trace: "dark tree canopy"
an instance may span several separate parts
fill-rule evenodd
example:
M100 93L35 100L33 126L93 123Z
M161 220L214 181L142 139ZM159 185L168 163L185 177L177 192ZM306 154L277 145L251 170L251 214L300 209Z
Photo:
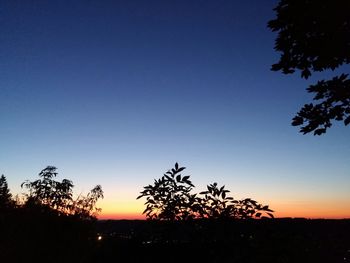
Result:
M39 173L40 179L33 181L26 181L21 185L29 190L26 201L26 206L35 206L47 211L54 211L59 214L64 215L70 215L84 219L90 219L95 218L96 214L102 210L95 206L98 199L103 198L103 192L100 185L95 186L86 196L80 195L75 199L73 197L73 182L67 179L63 179L61 182L55 180L58 173L56 172L57 168L53 166L48 166Z
M0 179L0 210L8 208L13 207L14 203L12 199L12 196L8 187L8 184L5 176L1 174Z
M96 208L96 203L98 199L103 197L103 192L101 186L97 185L86 195L80 195L76 198L73 192L73 182L67 179L58 180L57 168L53 166L48 166L40 172L37 180L30 181L26 181L21 185L29 191L20 199L13 200L9 191L5 176L0 176L0 262L48 262L52 263L65 262L98 262L94 260L95 248L97 248L97 243L96 214L100 209Z
M56 167L48 166L39 173L40 179L36 180L32 182L28 181L25 182L21 185L29 190L27 204L35 204L45 206L53 209L59 212L64 214L69 212L73 194L73 185L72 181L65 179L62 180L62 182L56 181L55 178L57 176Z
M273 71L281 71L286 74L294 73L296 71L301 71L301 77L306 79L311 76L313 72L320 72L326 70L333 70L343 65L350 63L350 1L346 0L329 0L325 1L311 0L281 0L275 10L276 14L276 18L268 23L270 29L278 33L275 44L275 50L282 53L279 62L271 66ZM293 119L292 125L301 127L300 131L305 134L311 132L315 135L320 135L326 132L326 130L332 126L332 120L343 121L346 126L350 123L350 82L348 78L348 74L342 74L329 80L321 80L307 88L308 92L315 94L314 98L315 104L311 103L305 104Z

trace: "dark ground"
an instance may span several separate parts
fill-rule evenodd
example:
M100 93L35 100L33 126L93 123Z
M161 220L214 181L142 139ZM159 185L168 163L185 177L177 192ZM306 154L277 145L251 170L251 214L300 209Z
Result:
M325 262L333 263L340 262L350 262L350 220L317 220L295 219L276 219L270 220L220 221L196 221L183 223L179 222L174 223L141 221L98 221L97 229L102 237L96 256L96 262L221 262Z
M317 220L295 219L241 220L224 220L220 221L198 220L183 222L169 222L118 220L90 222L83 222L68 218L60 218L48 215L39 216L17 210L16 214L0 214L0 262L18 263L45 262L49 263L62 262L87 263L138 262L235 262L239 263L262 262L282 263L311 262L343 263L350 262L350 220Z

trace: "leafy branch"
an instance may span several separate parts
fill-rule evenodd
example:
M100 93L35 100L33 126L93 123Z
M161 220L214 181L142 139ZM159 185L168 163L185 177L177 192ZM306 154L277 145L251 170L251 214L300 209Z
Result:
M178 163L175 163L175 168L168 171L159 179L154 180L154 184L146 186L137 198L138 199L144 197L146 198L144 213L148 219L163 220L183 220L203 218L214 219L230 218L235 219L260 218L273 218L273 211L266 205L259 204L258 202L249 198L241 200L237 200L227 195L230 191L225 189L225 186L218 187L217 183L209 184L206 191L200 192L199 195L190 193L194 187L191 181L189 180L190 176L183 176L180 174L186 167L179 167Z

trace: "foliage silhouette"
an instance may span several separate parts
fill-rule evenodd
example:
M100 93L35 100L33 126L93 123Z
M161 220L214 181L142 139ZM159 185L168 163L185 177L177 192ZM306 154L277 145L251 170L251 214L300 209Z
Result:
M103 193L102 188L100 185L96 185L86 196L79 195L77 199L73 201L73 206L71 213L74 215L79 217L83 219L91 218L95 218L97 214L101 212L101 208L97 208L96 205L97 201L101 198L103 198Z
M273 218L273 211L267 206L263 206L256 201L249 198L241 200L236 200L232 197L227 196L228 190L223 186L219 188L216 182L207 186L207 191L200 192L199 195L190 193L194 187L188 176L181 176L180 172L184 171L185 167L179 167L178 163L175 163L175 167L167 172L159 179L154 181L153 185L144 186L144 189L136 199L146 197L146 208L143 212L148 219L163 220L168 220L172 221L177 220L200 219L241 219L267 217Z
M61 182L56 180L57 173L56 168L52 166L48 166L39 173L39 179L34 181L26 181L21 185L29 190L24 197L23 203L18 202L12 209L2 210L2 203L0 207L0 252L1 250L0 262L49 262L53 263L64 262L76 262L89 263L96 262L93 257L98 245L96 227L96 214L99 210L96 206L96 201L103 197L103 192L101 186L97 186L89 193L85 196L80 195L77 199L73 199L73 182L64 178ZM0 176L0 202L7 204L9 200L12 200L7 186L6 177Z
M6 209L13 208L14 206L14 201L12 200L12 196L8 187L8 184L5 176L3 175L1 175L0 180L0 211Z
M216 182L207 186L208 191L204 191L199 193L200 195L204 195L204 198L198 198L197 200L199 201L201 209L201 217L215 219L224 218L245 219L252 218L269 217L273 218L273 210L269 209L268 205L264 206L260 204L256 201L248 198L241 200L236 200L232 197L226 195L231 191L225 189L225 185L219 188Z
M298 1L288 0L281 0L275 9L277 17L268 22L268 27L273 31L279 32L275 44L275 50L282 53L279 62L271 66L273 71L281 71L285 74L294 73L296 70L301 71L301 77L306 79L311 76L313 72L320 72L326 70L334 70L342 65L350 63L350 1L344 0L327 1L307 0ZM324 134L332 125L332 121L343 121L345 126L350 123L350 81L346 73L328 80L320 80L314 85L310 85L307 91L315 94L313 99L316 104L311 103L305 104L293 119L292 126L301 126L300 130L304 135L311 132L315 135Z
M20 186L23 187L23 186L29 190L27 197L26 205L29 206L37 205L47 209L52 209L56 210L60 214L70 214L73 192L73 185L72 181L65 179L61 182L53 180L57 176L56 167L48 166L39 173L39 177L42 178L31 182L27 180Z
M146 208L143 213L150 219L169 220L181 220L193 218L192 207L195 203L195 196L190 193L194 186L189 179L189 176L183 176L180 174L186 167L179 167L178 163L176 163L174 168L168 171L159 179L154 181L154 185L145 186L144 189L137 198L146 197Z
M27 188L29 191L25 205L28 207L35 207L39 208L43 211L49 211L53 210L60 215L71 215L83 219L91 219L95 218L100 209L95 206L95 205L99 198L103 198L103 192L100 185L95 186L87 195L88 196L79 195L75 201L73 198L73 182L65 178L61 182L54 180L58 173L56 172L57 168L53 166L48 166L39 173L39 179L32 182L27 180L20 186Z
M232 204L234 198L226 196L229 190L224 190L225 186L218 188L217 183L214 183L207 186L208 191L204 191L199 193L200 195L204 195L204 198L199 198L197 199L200 204L201 209L200 210L200 217L214 218L215 219L225 217L223 218L232 216L232 212L233 210L234 204Z

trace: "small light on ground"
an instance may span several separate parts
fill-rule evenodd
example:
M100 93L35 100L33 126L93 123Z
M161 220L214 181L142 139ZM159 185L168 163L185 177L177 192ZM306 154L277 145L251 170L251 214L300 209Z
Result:
M102 240L102 236L98 236L97 239L98 241Z

